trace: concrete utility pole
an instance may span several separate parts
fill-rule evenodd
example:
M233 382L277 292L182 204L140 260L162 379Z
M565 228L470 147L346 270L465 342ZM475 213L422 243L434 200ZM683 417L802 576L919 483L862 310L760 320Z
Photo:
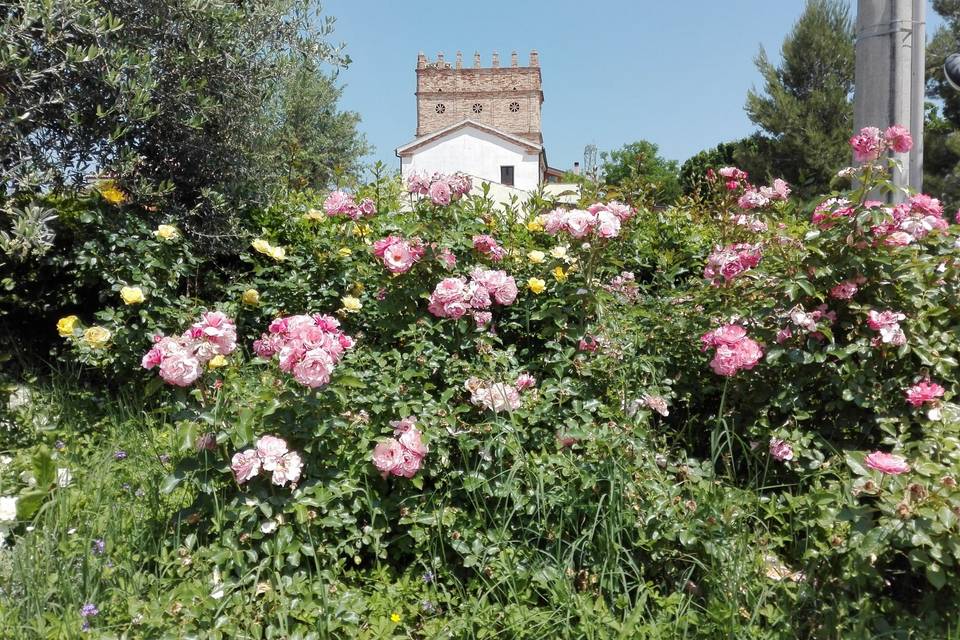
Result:
M854 124L856 132L866 126L875 126L882 129L893 124L900 124L909 127L914 143L911 152L896 155L904 170L893 176L897 186L908 187L918 191L922 189L924 99L925 79L925 0L857 0Z

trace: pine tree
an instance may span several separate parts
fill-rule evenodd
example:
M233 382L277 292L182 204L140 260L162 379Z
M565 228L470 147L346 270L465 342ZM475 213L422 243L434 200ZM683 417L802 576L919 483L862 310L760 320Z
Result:
M806 197L828 190L830 180L837 170L849 162L848 140L851 134L853 115L852 101L855 63L854 30L847 3L837 0L808 0L803 13L783 42L781 64L775 67L762 47L756 59L756 64L765 81L764 93L749 91L745 108L750 118L760 128L754 148L742 162L767 175L753 175L756 180L782 177L792 184L799 196Z

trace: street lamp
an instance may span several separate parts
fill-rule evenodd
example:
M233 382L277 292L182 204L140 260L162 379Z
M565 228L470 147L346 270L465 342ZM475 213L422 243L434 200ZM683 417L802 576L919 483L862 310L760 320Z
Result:
M945 76L949 84L956 90L960 90L960 53L953 53L946 57L943 67Z

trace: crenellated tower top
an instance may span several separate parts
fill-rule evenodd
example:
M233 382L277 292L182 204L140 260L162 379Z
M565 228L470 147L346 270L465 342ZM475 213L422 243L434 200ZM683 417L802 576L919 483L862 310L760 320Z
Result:
M527 66L519 66L519 57L516 51L511 52L509 66L501 66L499 52L493 52L489 68L482 66L479 52L474 53L472 67L464 67L461 52L456 52L454 65L445 60L443 52L439 52L433 62L421 51L417 58L417 138L468 119L486 124L505 132L520 136L542 144L541 124L542 84L538 52L530 51Z

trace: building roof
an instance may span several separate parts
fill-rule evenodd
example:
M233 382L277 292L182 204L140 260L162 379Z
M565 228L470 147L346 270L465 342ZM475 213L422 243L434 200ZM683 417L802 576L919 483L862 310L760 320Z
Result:
M471 127L488 133L529 150L537 155L543 152L543 146L529 140L513 134L505 132L492 126L469 119L465 119L459 122L418 138L396 149L396 154L400 156L409 155L417 149L433 141L465 128Z

